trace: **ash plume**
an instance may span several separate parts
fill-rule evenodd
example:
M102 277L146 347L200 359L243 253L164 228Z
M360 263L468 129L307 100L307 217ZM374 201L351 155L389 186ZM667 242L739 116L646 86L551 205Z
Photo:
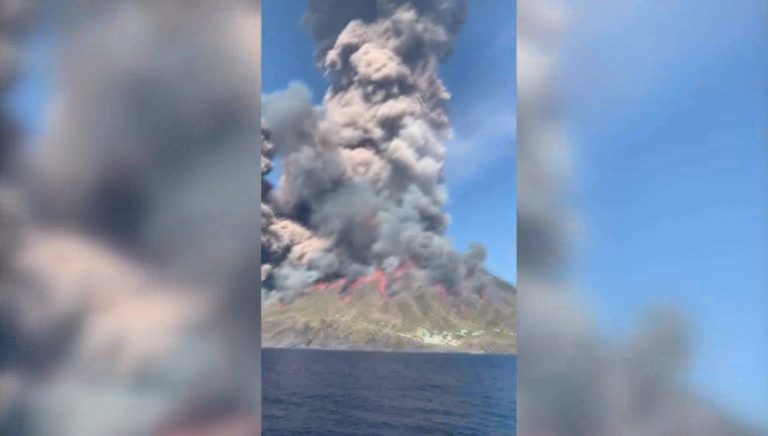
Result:
M165 0L156 2L45 2L40 12L56 33L54 85L44 133L35 147L20 148L12 180L0 179L0 250L3 268L0 277L0 434L71 435L199 434L225 425L244 435L260 432L259 297L259 189L258 166L260 86L260 5L256 1ZM18 3L1 1L2 43L6 43L6 6ZM3 151L9 142L2 134Z
M518 157L518 300L519 304L518 431L521 436L545 435L549 436L676 435L758 435L758 431L728 417L693 393L685 383L685 373L690 357L690 334L686 320L677 312L665 307L652 312L636 334L622 344L609 344L594 331L592 320L567 281L564 271L570 259L574 219L567 203L572 148L564 134L565 119L557 87L561 75L560 50L569 15L564 3L556 0L519 0L518 5Z
M23 36L33 13L32 2L12 0L1 0L0 5L0 281L6 277L4 273L7 269L19 242L20 227L23 221L23 209L15 189L9 184L14 168L13 164L19 151L21 131L17 121L12 115L9 100L10 92L18 77L22 66L21 46Z
M282 170L278 185L269 194L264 210L268 217L262 230L266 239L264 281L267 290L290 300L317 281L338 278L355 279L377 270L392 271L404 262L413 262L429 282L445 287L450 293L476 295L477 283L492 283L487 273L476 265L481 256L470 254L467 259L455 251L443 235L450 219L444 211L447 194L443 179L445 143L452 135L446 107L450 95L438 77L438 65L449 55L464 19L465 3L458 1L311 1L304 22L317 42L316 63L330 81L321 106L314 107L310 91L300 83L292 82L286 90L267 95L263 100L263 117Z
M309 0L309 10L304 19L304 23L317 43L317 59L321 64L326 54L335 44L338 37L351 21L358 20L368 24L381 18L392 14L396 9L405 5L410 5L420 15L428 18L436 23L440 23L447 33L448 38L444 47L444 51L437 53L444 56L450 53L450 49L465 19L466 9L465 2L458 0L366 0L362 1L350 0L337 0L327 1Z
M226 269L258 243L241 236L255 234L252 218L258 215L256 195L236 188L249 184L258 187L258 179L248 173L258 163L254 148L260 132L252 117L260 96L253 84L258 75L256 38L247 3L231 0L216 6L201 0L186 9L169 0L152 7L133 1L99 12L98 17L72 24L60 49L56 96L51 108L49 129L40 150L30 156L36 207L47 222L84 228L133 253L179 273L219 278L233 274ZM215 253L217 258L198 259L194 256ZM197 245L218 249L198 250Z
M21 242L21 237L26 217L26 211L17 186L13 179L17 172L18 157L21 145L21 127L12 114L9 100L11 91L19 76L23 65L22 47L23 39L36 13L37 2L18 0L0 0L0 288L9 280L9 276L14 256Z

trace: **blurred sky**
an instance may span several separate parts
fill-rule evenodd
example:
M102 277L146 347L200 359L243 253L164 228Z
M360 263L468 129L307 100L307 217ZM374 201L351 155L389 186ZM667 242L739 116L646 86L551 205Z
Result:
M695 326L692 380L719 403L734 412L768 425L768 278L766 274L768 238L768 34L768 3L762 0L670 0L663 2L647 0L568 0L572 14L564 49L562 92L568 108L566 125L576 153L575 205L584 222L586 236L572 271L577 284L585 291L603 332L614 337L628 334L649 305L668 302L684 310Z
M55 65L53 53L56 39L53 34L46 32L34 32L24 44L22 56L22 74L12 90L7 103L16 114L29 136L36 136L44 130L47 107L50 100L54 78L53 69Z
M516 224L515 95L515 11L513 1L469 1L467 21L461 32L454 52L441 69L441 76L453 97L449 105L449 115L454 127L454 140L447 144L446 180L450 196L448 211L453 219L447 234L456 247L463 252L473 240L483 243L488 251L488 267L494 273L512 282L516 276ZM262 5L263 21L263 92L267 93L285 88L291 80L301 80L313 90L315 103L321 104L327 84L313 62L314 44L309 34L303 30L300 21L306 9L306 0L265 0Z

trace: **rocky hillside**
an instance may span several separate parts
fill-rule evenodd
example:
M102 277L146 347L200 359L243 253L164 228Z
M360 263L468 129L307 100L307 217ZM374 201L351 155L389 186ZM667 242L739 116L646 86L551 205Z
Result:
M442 288L425 286L415 283L404 284L395 295L383 291L380 281L370 280L355 287L340 281L334 283L317 285L308 293L288 303L275 299L265 300L262 312L262 338L264 347L298 347L391 351L424 351L516 353L516 322L515 289L507 283L497 280L493 290L474 298L448 295Z

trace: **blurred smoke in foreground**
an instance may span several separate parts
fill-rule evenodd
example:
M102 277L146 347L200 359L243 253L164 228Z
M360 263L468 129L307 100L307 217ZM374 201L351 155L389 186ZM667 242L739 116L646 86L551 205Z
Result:
M251 435L260 433L259 292L259 194L260 4L254 0L196 0L39 2L0 0L0 90L2 97L0 131L0 435L128 436L139 435ZM49 74L54 87L51 102L44 102L45 130L33 143L15 126L7 96L22 73L24 38L43 29L55 49L56 67Z
M757 435L758 431L729 418L695 394L685 384L685 370L689 359L690 335L686 321L678 312L668 307L648 316L648 323L622 345L609 344L599 337L590 318L564 276L569 247L568 236L573 233L567 207L570 153L564 134L563 112L556 81L562 36L568 20L568 10L557 0L520 0L518 4L518 111L519 182L518 209L519 363L518 428L522 436L555 435Z

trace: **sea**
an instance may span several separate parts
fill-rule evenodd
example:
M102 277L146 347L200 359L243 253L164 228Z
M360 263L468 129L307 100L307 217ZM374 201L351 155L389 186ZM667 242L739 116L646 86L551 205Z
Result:
M365 436L388 435L516 435L516 357L510 355L423 353L342 351L271 348L262 350L262 414L262 435L346 435Z

